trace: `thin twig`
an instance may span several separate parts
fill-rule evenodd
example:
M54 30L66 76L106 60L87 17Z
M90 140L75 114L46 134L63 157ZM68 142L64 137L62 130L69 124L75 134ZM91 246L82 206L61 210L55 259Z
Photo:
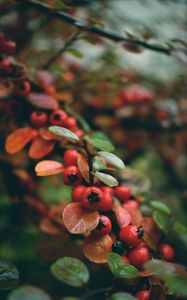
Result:
M115 42L126 42L132 44L130 45L135 45L143 47L143 48L169 55L171 50L169 47L164 47L147 43L147 42L136 39L132 39L123 36L106 30L93 25L94 26L90 26L85 20L83 20L73 17L66 13L62 11L56 10L45 4L37 1L35 0L17 0L17 2L22 2L23 4L30 5L30 6L39 10L42 12L47 13L54 17L56 17L67 23L68 23L78 28L79 30L88 32L93 33L99 36L106 38Z
M84 144L83 148L85 149L87 155L87 159L89 168L89 183L92 187L94 185L94 181L93 168L93 155L90 151L87 143L84 139Z

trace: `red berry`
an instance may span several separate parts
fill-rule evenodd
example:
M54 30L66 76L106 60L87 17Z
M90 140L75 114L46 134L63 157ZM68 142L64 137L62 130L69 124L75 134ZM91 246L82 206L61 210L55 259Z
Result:
M141 226L139 227L138 227L134 225L130 225L121 229L119 236L122 241L129 246L136 247L141 243L143 235L143 231Z
M108 211L112 209L113 205L113 201L111 193L103 191L103 199L102 201L99 209L102 211Z
M80 138L84 135L84 131L80 129L79 129L75 131L75 134Z
M67 128L71 130L77 128L77 123L76 119L72 117L68 117L66 120L66 124L65 124Z
M83 197L83 193L85 192L86 187L82 185L79 185L77 186L72 189L72 193L71 193L73 201L76 202L80 202Z
M101 236L105 235L110 232L112 228L112 224L110 220L107 216L101 215L99 221L98 225L97 226L93 231L93 235L94 234L97 236Z
M107 186L102 186L100 187L103 192L106 193L110 193L112 196L113 192L113 189L111 187Z
M56 88L52 85L48 85L45 89L45 93L54 97L56 97Z
M47 121L48 117L46 113L44 112L37 111L33 111L30 116L30 120L33 125L37 127L39 127L45 125Z
M68 185L75 186L80 185L80 184L82 180L81 174L77 166L69 166L65 168L63 173L63 177L64 183Z
M130 199L126 201L123 205L124 208L128 210L129 210L136 209L134 210L138 209L139 205L140 204L136 201L134 200L130 200Z
M34 129L32 131L32 140L35 140L38 136L39 138L39 134L38 130Z
M147 290L142 290L138 292L134 295L137 299L142 300L149 300L149 298L150 292Z
M20 96L24 96L28 95L31 89L31 86L29 82L27 81L22 81L24 82L20 82L15 88L15 93Z
M175 255L174 250L170 245L165 243L166 244L161 244L159 248L159 249L160 254L164 260L171 261L173 260L174 256Z
M149 250L145 247L139 247L137 248L133 248L135 249L131 250L128 256L131 264L132 264L137 267L141 268L150 258L150 255Z
M1 41L0 42L0 52L4 53L5 54L13 54L15 52L16 48L16 43L12 41L9 41L3 40Z
M53 125L61 126L65 126L67 118L67 116L66 112L61 109L57 109L51 113L50 117L49 121L50 119L50 124Z
M123 202L127 201L129 198L131 194L131 188L127 186L118 186L114 188L114 194L117 198Z
M103 201L103 193L101 189L97 187L91 186L86 188L81 202L84 207L88 209L95 210L100 209L101 204Z
M67 166L76 165L77 165L77 160L79 156L79 154L76 150L72 149L69 149L65 151L64 156L64 162Z
M124 255L121 256L121 257L125 263L126 264L130 264L130 261L128 257Z

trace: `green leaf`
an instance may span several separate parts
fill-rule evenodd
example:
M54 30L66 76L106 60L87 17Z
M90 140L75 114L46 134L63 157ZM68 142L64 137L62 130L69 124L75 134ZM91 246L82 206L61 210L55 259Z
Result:
M67 51L73 55L75 57L81 59L84 57L83 53L78 50L79 49L72 48L68 48Z
M174 266L172 266L172 264L166 262L161 260L155 259L151 259L153 260L149 260L145 265L145 269L151 272L160 278L167 276L176 275L176 271Z
M111 151L115 150L114 149L114 147L111 142L105 134L101 132L94 132L91 137L87 136L85 137L86 141L93 145L96 148L100 150L112 152Z
M63 137L69 141L74 142L79 142L80 140L78 136L73 132L66 128L58 126L50 126L49 129L49 131L56 135L61 136L59 137Z
M155 209L161 212L162 213L166 213L164 214L170 215L171 213L171 211L169 207L164 203L159 201L154 200L150 202L150 205Z
M9 300L51 300L51 298L46 292L39 288L33 286L27 285L23 286L21 286L17 288L12 292L9 294L8 299Z
M69 7L63 3L62 0L55 0L54 8L56 9L60 9L59 10L61 9L65 9Z
M130 294L128 293L118 292L120 293L116 293L110 296L111 297L107 299L109 300L136 300L138 299L134 297Z
M183 297L187 297L187 279L186 277L176 276L165 276L167 277L163 278L166 287L168 291L168 294L174 294Z
M177 237L181 240L185 247L187 248L187 229L183 224L178 221L176 221L175 223L174 221L173 227L174 228L172 228Z
M97 156L95 156L93 160L93 167L94 171L97 171L102 170L107 168L105 163Z
M108 256L108 265L111 271L115 277L119 278L123 278L130 279L135 278L137 277L139 272L138 271L134 266L127 264L125 264L120 255L119 255L115 253L109 253Z
M168 232L170 219L169 216L158 211L155 211L153 215L153 218L159 228L166 233Z
M19 278L19 274L18 270L15 266L10 263L3 260L0 260L0 289L10 289L16 286L18 282Z
M123 162L120 158L113 154L109 152L101 151L99 151L98 154L104 158L111 164L117 168L120 169L124 169L125 167L125 166Z
M76 297L70 296L66 296L68 297L64 297L59 300L79 300L81 299Z
M59 280L69 285L76 287L82 287L88 282L89 278L89 272L87 268L84 263L83 263L78 259L70 257L59 258L50 268L52 274Z
M118 185L118 181L112 176L108 174L100 172L99 173L98 171L94 173L94 177L95 176L101 181L107 185L111 187L117 186Z

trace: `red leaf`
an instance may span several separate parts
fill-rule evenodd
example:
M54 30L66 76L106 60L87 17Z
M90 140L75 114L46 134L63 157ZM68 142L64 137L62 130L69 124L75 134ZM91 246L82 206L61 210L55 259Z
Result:
M46 141L39 137L40 138L35 139L31 146L30 145L29 153L29 157L35 159L39 159L45 156L50 153L53 149L55 145L55 143L51 141Z
M5 148L8 153L12 154L18 152L23 149L26 144L31 140L33 135L33 131L32 128L26 127L15 130L12 134L11 134L8 136L5 144Z
M43 127L39 129L39 133L40 135L43 139L48 141L55 140L57 139L56 135L55 135L48 130L48 128Z
M129 213L131 217L131 222L133 225L140 226L142 224L143 218L143 217L140 211L138 206L132 205L132 201L130 201L128 202L123 204L123 208L125 208Z
M89 168L88 163L86 159L83 155L80 154L77 161L78 166L81 173L86 182L90 183L89 182Z
M91 261L95 263L107 263L107 257L108 255L111 251L112 244L113 242L110 236L108 235L103 236L98 238L91 235L85 241L83 247L83 252L86 257Z
M49 160L45 160L40 162L36 165L35 170L37 174L37 176L47 176L61 173L63 170L63 166L60 162Z
M122 228L129 225L131 222L131 217L129 213L126 209L119 205L117 205L114 209L115 214L119 227Z
M48 234L54 235L62 233L61 232L60 228L57 225L53 224L53 223L49 218L45 217L44 219L43 217L39 225L39 226L41 230L42 231Z
M45 94L39 93L30 93L28 97L28 101L34 105L41 108L47 109L51 109L53 110L58 108L58 103L56 99L51 96Z
M151 249L157 250L157 248L160 238L160 231L153 219L149 217L144 217L142 221L142 224L144 232L144 236L143 238L148 245Z
M63 211L63 221L65 226L70 233L77 234L81 234L89 232L93 230L98 225L99 221L99 213L96 211L89 211L83 208L80 203L71 203L67 205Z

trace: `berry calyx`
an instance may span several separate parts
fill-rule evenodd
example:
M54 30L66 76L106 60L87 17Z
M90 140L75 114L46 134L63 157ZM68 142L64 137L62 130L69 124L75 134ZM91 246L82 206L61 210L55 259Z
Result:
M99 222L97 226L93 231L93 234L97 236L101 236L105 235L110 232L112 228L112 224L110 220L107 216L101 215L99 221Z
M73 149L69 149L65 151L64 154L64 163L68 166L73 165L77 165L77 160L79 156L79 153L75 150Z
M82 185L79 185L77 186L72 189L72 193L71 193L73 201L76 202L80 202L82 200L84 192L85 192L86 187Z
M91 210L96 210L100 209L101 205L103 201L103 193L101 189L93 186L92 186L85 188L85 192L84 194L81 202L84 207Z
M120 238L123 242L129 246L134 247L136 247L141 243L143 235L143 230L141 226L139 227L138 227L134 225L130 225L121 229L120 234L119 233Z
M67 118L67 116L66 112L61 109L57 109L51 113L49 120L51 125L64 126L65 126Z
M71 186L75 186L80 185L81 181L82 181L82 177L80 172L77 166L68 166L68 167L64 169L63 176L64 183Z
M174 257L175 253L174 254L174 249L168 244L164 243L160 245L159 250L161 256L164 260L168 261L172 261Z
M15 88L15 93L20 96L25 96L29 94L31 90L31 86L29 82L27 81L22 81L24 82L20 82Z
M116 241L112 244L112 251L118 254L123 254L126 250L127 252L127 247L122 241L118 240Z
M37 111L33 111L30 116L30 120L33 125L37 127L39 127L45 125L47 121L48 117L46 113L44 112Z
M142 291L138 291L134 296L139 300L149 300L150 292L147 290L140 290Z
M131 194L131 188L127 186L118 186L114 188L114 194L120 201L125 202L128 200Z
M131 250L128 256L130 261L130 263L139 268L140 268L150 259L150 255L149 250L145 247L139 247L137 248L133 248L135 249Z

